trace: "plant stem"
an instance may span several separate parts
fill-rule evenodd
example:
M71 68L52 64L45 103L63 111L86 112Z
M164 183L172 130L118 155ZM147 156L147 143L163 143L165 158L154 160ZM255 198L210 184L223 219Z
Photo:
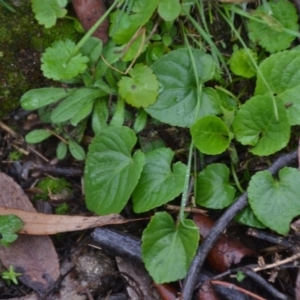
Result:
M238 178L236 172L235 168L233 163L231 163L231 169L232 175L234 179L236 185L238 189L241 193L244 193L245 192L243 188L241 186Z
M16 10L5 2L4 0L0 0L0 4L10 11L14 13L16 13Z
M108 16L114 8L119 2L121 0L115 0L108 10L107 10L89 30L77 44L75 48L74 47L73 55L77 54L77 53L80 49L92 35L102 23Z
M227 22L231 29L235 34L242 45L247 54L248 58L250 59L256 70L258 75L260 76L267 89L269 90L271 99L272 99L274 112L275 117L276 121L279 121L278 109L275 97L274 98L273 92L270 87L268 83L263 75L260 70L256 62L252 56L250 51L246 45L238 32L232 23L227 17L220 9L219 11L220 15L221 15L226 22Z

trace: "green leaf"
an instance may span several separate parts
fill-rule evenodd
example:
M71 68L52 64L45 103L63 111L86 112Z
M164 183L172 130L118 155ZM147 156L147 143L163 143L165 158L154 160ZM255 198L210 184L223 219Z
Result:
M289 33L284 31L284 28L293 31L297 32L299 27L297 23L298 21L298 17L296 9L294 5L288 1L284 0L275 0L267 2L272 11L272 15L265 11L265 9L263 5L257 8L253 15L263 20L264 24L251 19L250 20L248 25L249 31L249 36L252 41L257 42L264 48L268 51L272 53L280 51L287 49L295 38L295 36Z
M127 77L122 77L118 84L119 88L119 92L122 98L129 104L137 108L142 107L147 107L155 102L157 98L158 92L158 83L157 79L152 70L148 67L141 64L137 64L134 68L129 71L131 78Z
M132 18L135 22L139 23L139 26L145 25L150 19L152 16L157 7L160 0L151 0L153 1L145 0L136 0L133 2L132 13Z
M98 89L84 88L80 88L63 100L53 111L51 115L51 119L53 123L61 123L73 118L74 116L74 122L81 119L81 112L83 112L83 116L91 111L91 106L94 100L98 98L102 97L107 94L102 91Z
M258 172L251 178L248 189L248 195L249 203L256 217L266 226L280 234L288 234L290 223L292 219L300 214L300 204L299 200L300 190L300 171L294 168L285 167L278 172L278 179L274 179L269 171L264 171Z
M90 62L93 63L97 62L102 52L103 45L101 40L95 37L90 37L84 45L83 44L82 50L82 54L87 57L88 57Z
M42 63L41 68L45 77L55 80L66 80L71 79L82 73L86 70L88 61L89 61L88 57L84 56L80 53L75 53L75 43L68 39L64 41L55 41L52 46L46 49L42 56L41 61Z
M175 225L171 216L165 212L159 212L154 215L143 233L142 242L142 255L146 268L156 283L162 283L176 281L185 277L188 269L198 247L199 235L199 231L192 220L184 220L184 225L181 221L179 224Z
M132 195L133 199L134 211L137 213L141 213L162 205L172 200L176 197L183 191L186 172L186 166L179 162L172 165L173 173L170 167L171 162L174 156L174 152L168 148L160 148L146 153L146 161L139 181Z
M71 94L74 90L75 89L53 88L42 88L38 89L33 89L25 93L21 98L21 105L23 109L28 110L34 110L56 102L66 97Z
M264 156L272 154L286 146L290 137L290 127L289 122L284 104L279 98L276 102L278 111L279 121L275 119L273 102L270 96L265 95L263 96L254 96L243 104L237 114L233 124L233 127L236 139L244 145L250 145L254 147L250 151L256 155Z
M70 139L71 140L68 140L69 145L69 149L71 154L75 159L80 160L84 160L85 158L85 152L83 148L76 142L75 141Z
M109 34L110 36L116 44L126 44L131 38L137 30L139 26L139 22L136 23L132 22L130 15L127 12L119 10L115 10L117 11L111 13L110 18L111 24L109 30Z
M1 215L0 218L0 235L1 233L0 245L2 245L8 247L10 243L14 242L17 238L18 236L14 233L19 231L23 226L23 224L22 220L18 217L14 215Z
M256 216L254 214L250 206L246 206L243 210L238 213L234 219L238 223L252 227L261 228L266 228L266 226L258 220Z
M158 12L161 18L165 20L166 21L173 21L180 15L181 9L181 5L179 1L180 0L161 0L159 3L158 8Z
M66 146L68 145L61 141L60 141L57 146L56 151L56 155L59 160L63 160L66 156L68 147Z
M67 14L67 10L61 7L58 1L59 0L49 0L45 1L37 0L31 0L32 4L32 9L35 15L35 17L39 24L45 26L45 28L49 28L56 24L56 22L57 18L61 18L65 16Z
M203 88L202 91L202 95L200 103L199 116L199 118L206 116L219 114L222 112L221 107L221 100L216 90L212 88Z
M141 131L146 127L147 123L148 116L146 112L142 109L143 108L139 109L133 125L133 130L136 132L134 133L139 133Z
M241 49L234 51L230 59L229 58L230 67L231 71L235 74L246 78L250 78L255 76L256 74L256 70L253 63L250 58L249 55L251 55L254 61L257 61L257 53L249 49Z
M198 175L196 183L196 203L204 207L215 209L221 209L230 205L233 201L235 196L236 190L229 182L229 177L230 171L228 167L224 164L216 163L208 166L202 171Z
M259 68L262 75L258 74L255 93L257 95L267 94L271 91L265 86L265 81L267 82L273 94L284 102L291 126L300 124L300 100L299 96L300 90L300 52L292 50L278 53L272 55L263 61Z
M193 140L198 150L205 154L215 155L224 152L228 147L231 139L231 135L227 126L219 117L213 116L207 116L198 120L190 129Z
M84 180L86 196L86 202L88 209L100 215L115 213L119 213L124 207L138 182L144 163L144 155L139 149L132 157L131 152L135 144L137 139L134 132L129 127L109 127L95 137L90 145L86 161Z
M94 104L94 107L92 117L92 127L95 134L98 134L107 127L107 122L109 115L108 106L106 101L102 99L97 99Z
M82 109L82 110L77 111L77 113L70 119L70 123L74 126L76 127L80 121L81 121L87 117L88 116L89 116L93 109L94 104L93 101L91 101L88 103Z
M110 27L109 34L113 40L117 44L126 44L132 37L138 29L139 27L144 25L148 22L155 10L160 0L154 0L150 1L146 0L135 0L132 9L131 14L121 10L117 10L110 15L111 26Z
M173 51L165 55L156 61L152 66L154 72L158 79L158 81L161 85L161 91L156 102L152 105L146 108L146 112L155 118L162 122L181 127L188 127L192 125L197 116L196 115L198 96L197 82L195 76L189 51L186 48ZM215 73L215 65L212 57L200 50L192 50L193 58L197 72L198 78L200 84L212 79Z
M137 57L147 49L149 42L145 42L144 38L143 37L141 33L132 43L126 51L125 55L122 57L122 61L125 62L131 62L131 61L136 59L136 57Z
M29 132L25 137L25 141L28 143L33 144L41 142L51 136L52 134L49 130L39 129Z

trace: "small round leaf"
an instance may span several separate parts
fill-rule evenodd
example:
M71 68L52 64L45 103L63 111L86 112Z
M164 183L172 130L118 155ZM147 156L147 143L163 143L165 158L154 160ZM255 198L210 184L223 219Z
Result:
M198 150L205 154L215 155L221 153L225 151L229 145L231 139L229 130L226 124L219 118L215 116L207 116L198 120L191 128L191 134L194 142Z

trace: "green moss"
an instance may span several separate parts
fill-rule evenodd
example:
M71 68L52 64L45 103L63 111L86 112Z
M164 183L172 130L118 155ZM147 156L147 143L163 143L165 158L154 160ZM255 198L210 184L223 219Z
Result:
M69 212L70 208L68 204L64 203L61 204L57 207L55 209L55 214L61 215L65 215Z
M44 200L48 199L48 195L51 194L55 195L67 192L69 194L71 194L71 185L68 181L63 178L59 178L53 179L55 178L46 177L39 182L36 187L43 191L43 193L35 196L35 200Z
M66 18L58 20L57 25L49 29L46 29L37 23L31 10L30 1L21 1L15 0L9 4L17 11L14 13L0 5L0 17L1 21L0 32L0 90L0 119L4 116L18 107L20 98L28 90L54 84L53 82L44 78L40 69L40 61L41 53L56 40L69 38L77 42L80 38L82 34L78 33L75 28L72 20Z

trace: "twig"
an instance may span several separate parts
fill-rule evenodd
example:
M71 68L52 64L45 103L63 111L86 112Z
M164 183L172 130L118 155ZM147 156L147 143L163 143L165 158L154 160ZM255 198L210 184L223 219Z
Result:
M286 247L284 248L289 248L293 249L295 246L292 242L288 241L287 238L277 236L273 234L265 232L264 231L252 228L249 228L247 231L247 235L249 235L263 240L268 241L277 245L280 245Z
M281 293L270 284L264 279L259 275L251 270L243 269L243 273L250 277L253 280L263 287L266 290L274 297L277 299L286 300L290 299L285 295Z
M263 270L274 268L285 264L289 262L293 261L299 258L300 258L300 253L298 253L294 255L283 260L276 261L275 263L269 264L262 267L253 268L252 270L255 272L257 272Z
M253 298L259 300L268 300L265 298L263 298L249 291L235 285L231 283L224 282L216 280L211 280L210 282L214 285L219 285L224 286L228 288L237 290L242 293L252 297Z
M206 214L207 212L207 210L200 209L198 208L190 207L186 207L184 210L184 212L191 213ZM177 212L180 211L180 206L173 205L167 204L163 207L165 207L165 209Z
M191 265L187 276L185 280L180 299L183 300L191 300L196 282L197 276L200 271L208 253L219 236L226 228L229 223L239 211L245 207L247 203L247 192L241 195L231 207L226 210L224 214L220 217L211 230L209 234L205 239L198 249L197 253ZM273 176L279 169L289 164L297 158L297 150L293 151L293 152L280 156L268 169Z
M0 128L1 128L11 135L12 136L16 138L20 138L20 136L13 130L8 126L2 122L0 120Z

